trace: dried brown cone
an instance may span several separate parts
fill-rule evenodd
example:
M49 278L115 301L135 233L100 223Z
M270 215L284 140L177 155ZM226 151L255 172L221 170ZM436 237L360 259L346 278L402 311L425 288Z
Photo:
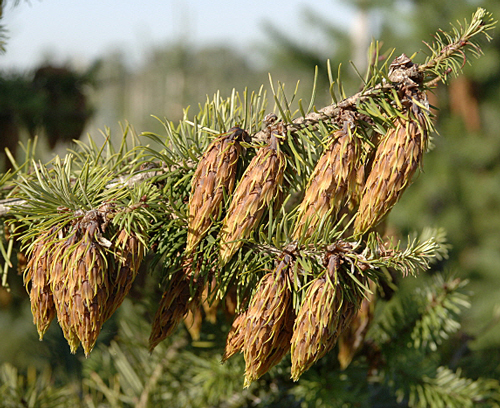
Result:
M281 361L290 349L290 342L292 335L292 328L295 315L292 304L292 297L288 272L292 260L290 255L285 254L274 271L263 277L252 299L246 314L246 320L242 323L244 333L243 352L246 366L244 386L248 387L252 382L264 374Z
M293 330L293 335L291 341L291 359L292 363L291 376L294 382L317 361L334 347L340 334L354 318L358 306L357 302L348 299L341 284L336 278L336 272L339 265L338 255L332 255L329 259L327 270L324 275L314 280L310 285L305 295L305 299L298 313Z
M65 258L65 254L71 246L75 244L77 238L75 233L66 240L55 243L53 251L53 262L50 271L50 287L53 293L53 298L59 324L62 330L64 336L70 346L70 350L73 354L77 351L80 341L71 321L71 296L69 293L67 282L68 275L63 266L68 263Z
M186 328L191 336L192 340L198 341L200 338L201 331L203 320L203 315L201 307L195 308L190 308L184 318L184 323Z
M242 150L240 140L250 140L249 135L242 129L235 127L230 129L229 133L218 138L210 144L200 160L192 180L192 186L189 203L189 221L187 238L186 253L190 254L207 232L211 225L213 219L217 219L224 195L232 193L235 184L238 159Z
M332 136L332 140L317 163L306 189L305 195L299 207L297 220L293 235L293 239L299 239L302 235L309 236L316 231L322 220L329 218L334 219L351 190L355 188L359 155L359 138L346 130L342 129L336 131Z
M144 246L135 234L129 234L124 228L118 235L115 245L115 264L108 267L110 286L110 293L105 311L104 322L110 317L122 303L129 292L136 277L143 257L144 250Z
M69 296L70 320L73 328L81 342L85 355L88 356L94 346L103 324L107 316L108 299L111 291L107 267L107 262L101 246L87 233L69 257L66 267L67 279L66 284Z
M366 297L362 301L359 309L350 323L341 334L338 341L339 345L338 358L342 370L346 369L351 362L354 356L363 346L366 335L371 325L374 316L375 296L375 284L371 281L370 288L373 294L366 294Z
M413 176L420 165L427 145L427 133L425 125L422 120L409 119L405 120L399 118L394 122L394 127L389 130L377 148L372 168L366 181L361 200L354 224L354 234L363 234L378 224L397 202L406 188L411 182Z
M52 260L53 239L50 233L46 233L39 236L34 244L34 248L30 255L24 277L24 282L27 287L31 282L30 295L31 309L33 316L33 321L37 328L40 340L42 340L43 336L54 318L56 314L52 291L49 284L49 271Z
M210 295L208 285L205 285L202 295L202 299L201 302L205 317L208 322L215 324L217 320L217 313L219 309L220 300ZM215 285L216 283L214 278L212 285Z
M196 286L193 295L191 292L191 279L189 274L184 271L180 271L173 277L167 290L164 292L153 321L151 333L149 339L149 350L151 353L159 343L174 332L180 322L183 320L190 309L199 307L200 289Z
M282 186L286 161L285 156L281 151L276 136L272 135L271 143L267 146L260 148L246 170L233 195L231 203L223 223L221 234L221 251L220 256L222 265L226 264L242 245L242 239L248 238L259 223L269 205L279 196Z
M242 351L245 337L245 326L247 317L246 312L242 312L236 316L233 322L230 330L227 337L225 349L222 359L222 362L224 362L232 356L237 353Z

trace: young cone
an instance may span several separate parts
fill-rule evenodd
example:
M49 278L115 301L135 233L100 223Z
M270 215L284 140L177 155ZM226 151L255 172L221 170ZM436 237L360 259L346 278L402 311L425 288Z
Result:
M173 278L167 290L164 292L153 321L151 333L149 339L149 350L151 353L159 343L174 332L178 325L185 317L188 312L191 308L195 308L199 306L201 289L197 286L193 295L191 295L191 280L189 275L185 270L177 273Z
M246 312L242 312L236 316L233 322L230 330L227 337L225 349L222 359L222 362L224 362L235 354L242 351L245 337L245 328L247 316Z
M292 298L288 273L292 259L290 255L284 254L281 259L276 269L263 277L251 301L242 325L244 336L242 348L246 365L244 386L247 387L254 381L278 364L290 349L290 342L292 335L292 328L295 315L292 304Z
M364 187L359 207L354 224L354 234L360 235L365 233L378 224L397 202L406 188L411 182L412 178L422 161L423 154L427 148L428 136L428 128L425 118L426 113L422 107L428 106L427 96L419 89L423 78L409 58L404 54L394 60L390 67L389 76L392 82L398 83L398 92L401 98L400 103L403 108L402 113L395 119L393 128L389 129L385 136L381 141L376 150L372 166Z
M69 248L73 246L77 240L77 233L75 232L66 240L55 243L53 253L53 262L50 269L50 287L53 293L53 298L59 324L62 330L63 334L69 345L71 353L76 354L80 341L71 321L71 298L67 283L68 274L63 266L68 264L65 255Z
M421 163L423 154L426 148L426 132L422 133L423 128L414 120L403 120L399 117L395 123L395 128L390 129L377 149L374 163L365 185L357 215L355 220L354 229L355 234L362 234L378 224L397 202L406 188L411 182L412 177Z
M88 232L70 256L66 270L68 277L66 283L70 297L69 304L71 312L70 319L73 328L81 342L85 355L88 356L94 346L103 324L107 315L107 309L110 287L106 261L100 246Z
M298 239L304 235L308 238L317 228L325 217L335 218L350 190L355 188L359 151L359 139L343 128L332 135L332 140L319 160L312 174L303 199L298 211L298 216L292 239Z
M240 141L249 141L250 137L244 130L236 127L230 129L229 134L221 136L211 143L200 160L193 176L189 205L189 221L187 238L186 253L190 254L195 248L211 226L213 220L219 216L219 210L225 193L230 194L233 190L235 182L237 165L241 150Z
M272 204L274 199L278 196L282 186L286 161L284 154L280 150L279 143L275 135L271 135L271 144L260 149L252 160L235 190L231 203L223 223L221 234L221 251L220 256L222 265L226 264L234 254L243 244L241 240L248 238L261 219L267 207Z
M43 336L56 314L52 291L49 284L49 268L52 262L51 252L53 247L50 234L42 234L36 241L28 262L26 271L24 277L24 282L26 286L31 282L30 297L31 309L33 316L33 321L37 328L40 340L42 340Z
M306 293L305 298L295 321L291 343L291 357L292 363L291 376L294 382L318 360L334 347L340 334L352 320L358 307L357 303L350 301L343 291L342 285L339 283L337 275L340 262L338 254L329 255L327 270L323 276L314 280L310 285Z
M339 338L339 344L338 359L342 370L346 369L351 362L354 356L363 346L366 335L371 325L374 315L375 297L374 293L376 288L375 284L371 283L369 288L373 291L372 295L368 294L368 298L364 298L359 309L351 322L341 334Z
M121 230L117 238L115 246L115 264L108 268L110 284L111 287L105 312L104 322L110 317L122 303L129 292L136 277L141 263L144 251L143 245L140 241L134 234L130 234L125 230Z

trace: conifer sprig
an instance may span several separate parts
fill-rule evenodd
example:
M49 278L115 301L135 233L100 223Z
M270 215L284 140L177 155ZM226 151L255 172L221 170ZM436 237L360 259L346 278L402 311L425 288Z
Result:
M227 100L216 94L191 117L187 109L178 125L164 120L164 136L144 132L141 143L134 136L131 150L126 142L129 127L125 129L122 143L116 151L111 145L109 132L102 147L92 141L78 144L74 153L45 165L30 160L28 173L17 169L16 196L24 201L13 210L19 238L30 257L26 277L38 330L42 336L55 312L73 352L81 342L87 354L92 350L102 325L120 305L131 286L147 249L155 252L160 285L169 282L155 321L152 346L170 334L191 309L199 308L205 288L218 300L235 290L240 313L246 316L244 341L236 334L227 354L243 349L246 361L246 385L258 378L285 356L294 330L292 373L294 380L329 351L369 294L374 293L370 285L379 283L385 268L406 275L429 269L431 261L445 255L445 246L437 232L426 239L411 239L404 250L399 242L382 241L377 233L372 232L398 201L420 167L433 126L425 92L435 78L460 70L459 61L467 50L478 55L479 50L471 38L494 28L492 17L480 8L469 24L438 35L430 56L421 67L404 54L379 65L380 49L376 44L372 47L373 57L361 91L348 98L339 77L336 81L339 97L333 92L333 77L329 68L331 98L340 101L317 111L314 106L317 72L308 108L296 100L297 88L288 96L282 83L270 83L276 111L266 115L266 96L262 89L255 93L233 91ZM416 310L412 325L420 342L414 347L424 354L457 328L454 318L465 299L455 294L458 284L451 282L441 292L426 294L439 302L426 311ZM235 147L227 133L252 136ZM214 203L199 221L197 212L215 196ZM269 270L279 271L279 277L271 281ZM324 313L321 303L329 305L331 313ZM1 246L4 257L9 258L10 252Z
M428 56L423 64L419 66L419 71L426 74L426 82L432 82L437 78L441 78L444 80L449 73L459 74L467 61L467 51L477 58L482 55L478 38L473 38L481 34L489 42L492 38L489 32L495 28L497 21L494 20L491 14L482 8L478 8L471 18L470 23L465 20L463 24L458 20L456 25L451 24L451 32L440 30L436 33L432 44L425 43L429 49L431 54Z

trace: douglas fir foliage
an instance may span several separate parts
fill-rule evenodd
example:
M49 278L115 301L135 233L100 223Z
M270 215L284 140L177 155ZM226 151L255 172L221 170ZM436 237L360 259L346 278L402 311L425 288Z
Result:
M480 48L472 39L481 33L487 38L495 23L487 12L479 8L470 22L453 29L451 35L440 31L422 65L405 55L381 54L377 43L370 48L371 63L361 91L347 98L339 82L340 101L335 94L330 71L332 105L316 111L313 100L305 111L300 100L294 112L281 84L274 89L275 113L267 113L265 92L236 94L225 100L216 95L193 119L187 113L179 125L164 121L166 135L142 134L142 141L151 141L152 146L141 144L136 136L132 148L124 140L119 150L114 150L108 139L101 149L90 139L88 144L79 143L76 150L45 165L29 160L1 179L13 189L5 203L11 232L1 247L8 265L13 246L28 257L24 277L35 324L41 339L55 315L73 354L81 343L86 357L92 351L103 326L126 298L138 273L151 270L163 293L154 317L147 356L143 338L125 353L113 342L117 371L125 378L136 378L127 389L106 389L118 401L136 401L129 394L137 391L142 401L155 393L153 385L141 387L139 361L155 360L154 384L180 374L166 368L172 359L162 341L174 333L180 322L188 317L192 336L199 337L200 317L204 314L213 321L215 306L226 304L226 312L233 320L222 359L229 367L239 351L245 360L244 387L248 387L272 369L289 371L294 382L330 355L340 338L340 365L348 372L355 353L363 349L371 383L390 389L397 398L416 408L434 400L438 406L470 406L470 401L500 401L498 381L468 380L426 356L427 350L458 329L456 318L460 306L466 305L460 280L436 281L430 307L417 309L418 296L399 308L385 309L385 323L374 323L370 342L364 340L373 319L373 305L380 288L394 286L393 278L399 274L405 276L429 269L431 261L446 255L446 246L438 230L404 244L384 234L383 222L422 165L433 129L426 93L451 73L459 73L461 61L470 53L480 56ZM328 382L324 389L335 388L344 380L330 369L317 383ZM310 401L303 384L293 388L294 398ZM403 348L414 347L414 361L404 361ZM210 400L215 407L228 390L219 387L221 396ZM187 357L178 343L172 343L173 351ZM217 375L209 375L205 380L216 387ZM443 391L444 384L457 390L452 396ZM185 373L192 373L198 366L186 363ZM223 372L224 367L210 366L210 370Z

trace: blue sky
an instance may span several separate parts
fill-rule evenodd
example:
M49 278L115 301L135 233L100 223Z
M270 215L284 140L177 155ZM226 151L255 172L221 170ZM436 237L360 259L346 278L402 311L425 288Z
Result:
M247 47L267 39L261 25L264 20L271 21L284 32L305 42L314 43L315 37L301 15L305 6L309 7L339 26L347 27L351 11L336 0L317 0L313 1L295 0L261 0L241 1L219 0L137 0L133 1L101 0L22 0L14 9L8 1L5 8L3 23L9 31L7 54L0 56L0 68L30 69L48 56L57 61L84 64L115 49L122 49L131 56L130 61L139 61L146 51L152 47L164 45L185 37L195 46L210 43L223 43L239 47Z

